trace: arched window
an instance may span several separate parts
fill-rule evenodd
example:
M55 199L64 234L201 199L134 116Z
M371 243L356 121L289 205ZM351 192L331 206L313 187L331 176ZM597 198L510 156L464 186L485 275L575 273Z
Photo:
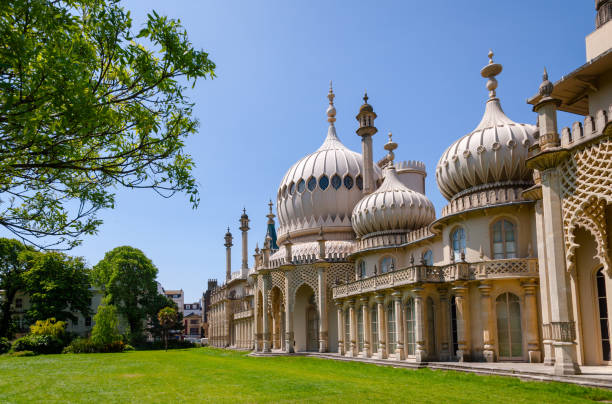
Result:
M387 338L388 354L392 354L395 353L397 340L396 335L395 306L394 302L389 302L387 310Z
M358 352L363 352L364 348L364 325L363 308L359 306L358 310L357 319L357 330L358 336L357 334L358 344Z
M375 304L371 309L370 313L371 325L371 341L372 353L376 353L378 350L378 318L377 305Z
M451 240L453 252L454 260L460 262L462 253L465 254L466 241L465 236L465 231L462 227L458 227L452 232L451 236Z
M300 193L304 192L305 188L305 183L304 179L300 179L300 180L297 185L298 192Z
M344 184L347 189L351 189L353 186L353 179L350 175L346 175L344 178Z
M494 259L516 258L516 240L515 227L513 223L505 219L500 219L492 225L492 237L493 255Z
M295 190L295 185L292 181L289 187L289 194L292 195L294 194Z
M364 260L359 260L356 267L356 271L358 279L364 279L366 276L366 264Z
M511 293L505 293L497 297L496 302L496 307L499 354L500 359L505 359L520 358L522 355L522 333L521 326L520 305L518 296Z
M329 185L329 178L325 175L323 175L319 180L319 187L322 189L320 190L325 190Z
M385 273L393 271L395 268L395 263L393 257L384 257L381 262L381 273Z
M415 311L414 300L412 297L407 300L406 305L406 334L407 342L406 351L407 355L415 355L416 342L415 333L416 320L415 315Z
M312 192L316 187L317 181L314 177L310 177L307 184L308 189Z
M358 175L356 178L356 185L359 190L363 190L363 179L361 175Z
M425 252L423 255L423 261L425 265L429 266L433 266L433 254L431 250L429 249L425 251Z
M342 181L339 175L335 174L332 178L331 181L332 187L337 190L338 189L339 189L342 184Z
M597 301L599 309L600 330L602 350L602 359L605 361L610 361L611 356L609 326L608 315L607 298L605 282L605 276L602 269L597 270L596 277L597 297Z

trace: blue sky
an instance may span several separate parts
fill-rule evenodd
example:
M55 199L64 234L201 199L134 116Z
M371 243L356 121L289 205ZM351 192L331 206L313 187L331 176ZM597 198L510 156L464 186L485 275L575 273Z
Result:
M535 123L535 115L524 101L537 91L544 64L555 81L585 62L584 37L594 29L594 1L553 0L469 1L444 0L434 1L248 1L130 0L123 3L131 11L137 29L151 10L182 21L195 47L207 50L217 66L217 79L199 82L189 93L196 105L195 114L201 122L199 133L187 142L187 150L198 164L194 173L200 185L201 203L198 210L192 210L185 195L163 200L153 192L118 190L116 209L102 213L103 224L98 235L87 239L70 253L83 256L94 266L108 250L123 244L141 248L158 266L160 283L167 289L185 289L186 302L198 300L209 278L224 279L225 255L222 239L228 224L234 234L233 269L240 268L238 219L244 206L251 219L250 250L264 238L268 198L275 199L278 184L287 169L302 156L317 149L326 134L326 96L330 79L335 82L338 136L350 149L361 150L355 118L365 88L378 117L376 124L380 132L374 137L375 159L382 157L386 133L391 130L398 145L396 160L421 159L428 170L427 193L439 212L446 202L437 189L434 173L436 163L447 146L479 124L488 92L479 71L487 62L488 49L494 49L495 61L504 65L497 92L507 115L517 122ZM561 127L579 118L565 115L561 117Z

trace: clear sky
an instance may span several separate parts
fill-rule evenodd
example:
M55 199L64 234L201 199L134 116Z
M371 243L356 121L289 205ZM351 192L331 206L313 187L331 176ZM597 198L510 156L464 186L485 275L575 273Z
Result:
M262 246L269 198L275 199L277 187L286 171L295 161L318 148L326 133L326 96L330 79L335 85L338 135L349 148L360 152L360 139L356 134L356 114L365 88L378 117L376 124L380 132L374 137L375 160L383 156L387 132L391 130L398 145L396 160L418 159L425 162L428 173L426 188L439 214L446 202L437 189L434 170L441 153L455 140L473 129L480 122L488 92L479 71L487 62L487 52L493 48L496 62L504 64L497 93L508 116L518 122L535 123L535 115L524 100L537 92L544 64L554 82L585 62L584 37L594 29L594 2L590 0L524 0L502 1L479 0L363 1L258 1L125 0L138 29L151 10L182 21L195 47L205 49L217 66L217 79L199 82L190 93L201 125L198 134L187 142L187 150L197 162L195 175L200 184L201 204L194 212L184 194L165 200L150 191L119 191L115 210L102 212L104 223L97 236L89 237L70 254L83 255L92 266L109 250L122 244L141 248L159 268L159 280L166 289L184 289L187 303L199 299L209 278L225 279L224 233L229 225L234 235L233 270L240 269L239 217L244 206L251 219L250 254L258 240ZM561 116L562 127L580 117Z

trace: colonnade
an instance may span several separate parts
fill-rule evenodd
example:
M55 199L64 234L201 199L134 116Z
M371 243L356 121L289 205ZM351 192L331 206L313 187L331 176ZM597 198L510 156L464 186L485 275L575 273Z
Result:
M239 349L252 349L253 347L252 329L253 325L253 317L248 317L240 320L235 320L233 324L232 347Z
M383 290L373 294L358 295L348 298L336 300L339 354L352 357L368 357L382 359L409 360L419 362L435 360L444 361L452 360L463 361L498 361L498 321L506 321L497 315L497 304L492 298L493 282L483 281L471 288L469 282L459 282L437 287L433 285L419 285L408 288ZM525 279L520 284L522 295L520 301L519 328L521 356L512 359L539 363L541 345L536 297L537 284L535 279ZM470 299L480 299L479 310L475 311L470 310ZM473 341L482 341L482 346L474 346ZM498 296L503 297L502 291L498 290Z

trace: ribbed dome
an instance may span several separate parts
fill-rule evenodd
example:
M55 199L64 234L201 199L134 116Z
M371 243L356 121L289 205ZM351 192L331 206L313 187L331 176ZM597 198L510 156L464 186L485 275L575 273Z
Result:
M408 231L416 229L435 221L435 212L433 204L425 195L407 188L398 178L395 168L391 165L385 168L383 184L376 191L360 200L352 211L352 225L354 230L359 237L372 233L387 231Z
M317 229L322 226L327 227L342 227L350 229L350 216L354 206L363 195L363 160L361 154L352 151L342 144L336 133L334 125L331 121L326 138L317 151L306 156L293 165L284 176L279 187L278 196L279 238L288 233L310 229ZM381 178L381 171L379 167L374 165L374 182Z
M475 191L485 186L526 185L532 181L531 170L527 168L525 162L529 146L535 143L536 126L527 124L515 123L504 114L498 98L492 98L487 101L484 115L479 125L471 132L453 143L445 152L440 159L436 170L436 180L441 193L449 200L461 193Z

